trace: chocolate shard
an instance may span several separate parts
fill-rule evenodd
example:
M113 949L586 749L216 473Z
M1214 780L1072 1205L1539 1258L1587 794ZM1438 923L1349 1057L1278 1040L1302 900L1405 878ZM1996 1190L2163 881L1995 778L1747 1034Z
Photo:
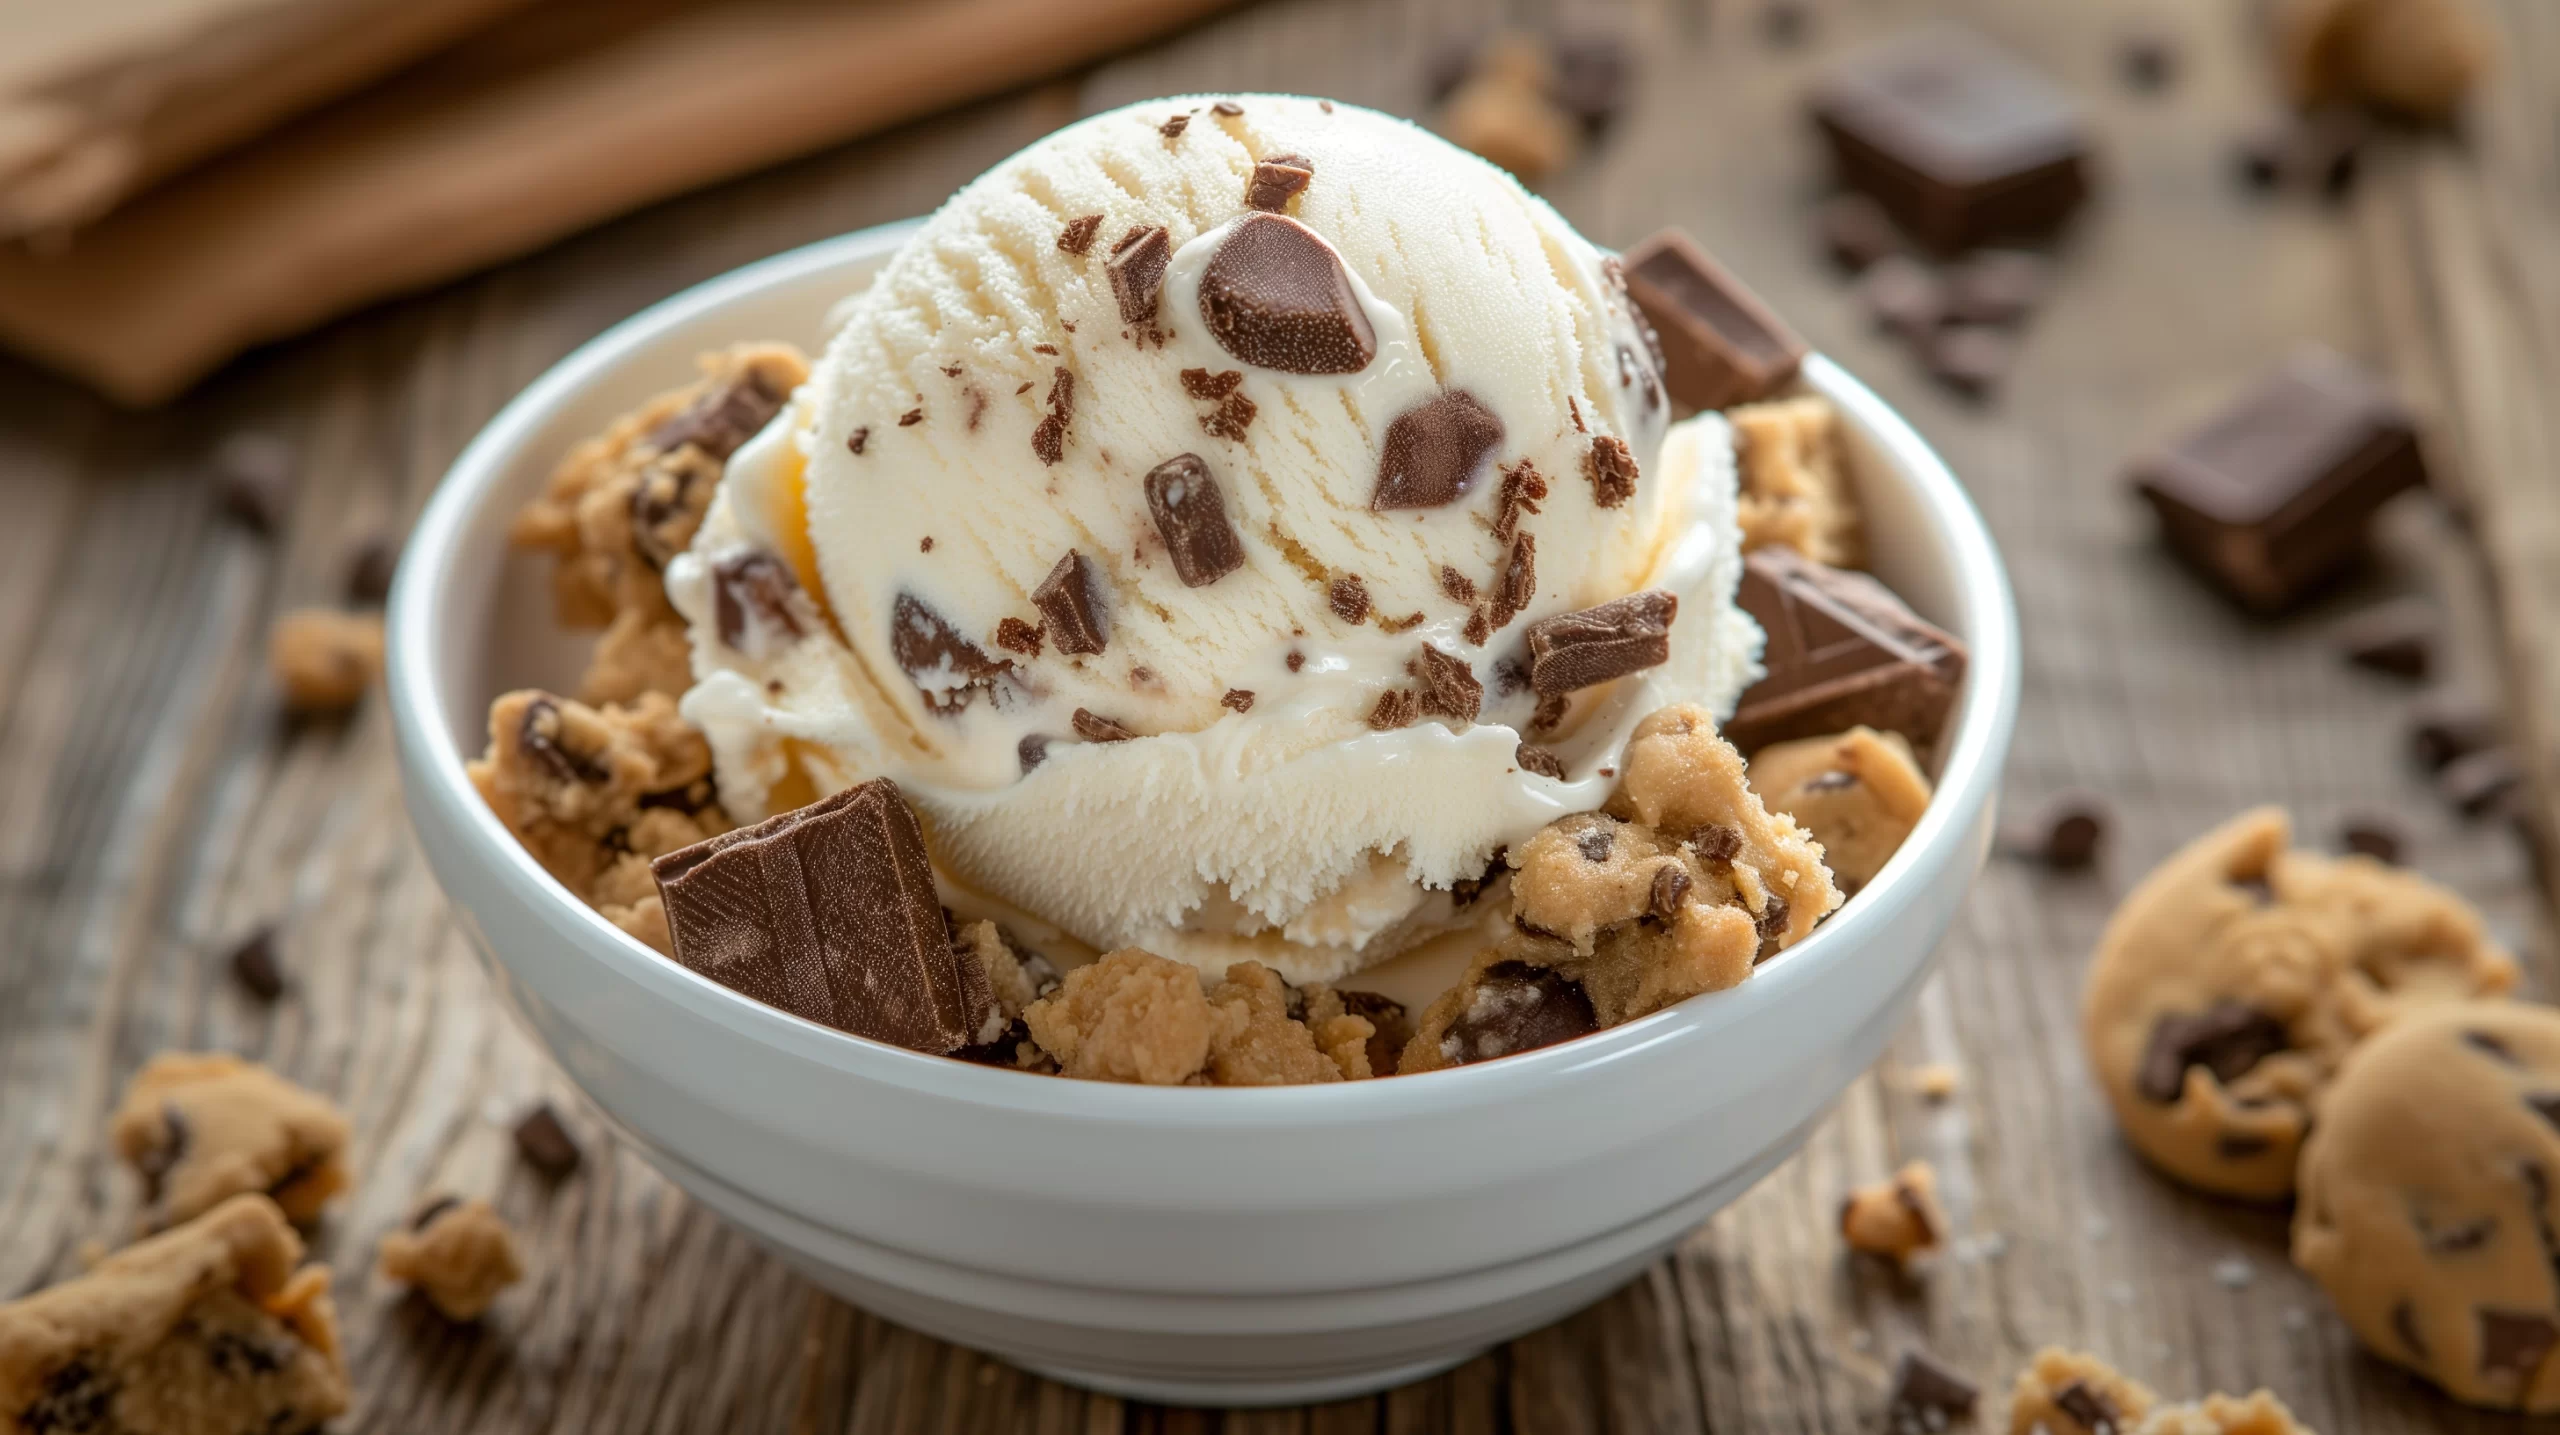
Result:
M1501 420L1466 391L1450 389L1405 411L1392 420L1385 435L1371 508L1381 510L1440 507L1455 501L1470 489L1505 436Z
M573 1173L582 1162L581 1150L552 1106L543 1101L526 1113L513 1129L513 1141L521 1158L547 1180L556 1182Z
M1198 305L1210 333L1227 352L1249 365L1304 375L1356 373L1376 356L1376 335L1337 253L1330 244L1300 222L1275 213L1254 213L1237 222L1202 272Z
M805 635L805 629L794 602L801 589L796 577L779 557L759 548L720 558L711 567L716 632L723 644L751 658L762 658Z
M2357 666L2403 678L2422 681L2431 672L2441 628L2433 605L2425 600L2412 598L2383 602L2354 615L2337 628L2336 639L2341 655Z
M1280 212L1311 183L1312 166L1296 155L1277 155L1256 164L1248 180L1245 202L1250 209L1267 212Z
M1241 541L1227 514L1221 490L1205 462L1195 454L1181 454L1158 465L1145 476L1144 485L1149 509L1179 578L1188 587L1207 586L1244 565L1245 557Z
M258 929L237 945L232 952L229 964L234 978L245 991L262 1003L273 1003L282 996L285 984L283 971L275 953L275 929L270 926Z
M1078 550L1069 550L1031 594L1032 603L1042 614L1047 635L1064 654L1087 655L1103 653L1107 645L1107 624L1098 600L1098 571Z
M1668 592L1644 591L1580 611L1556 615L1531 625L1526 633L1531 659L1531 688L1542 696L1556 697L1668 662L1670 629L1677 616L1678 598Z
M714 459L725 460L778 413L789 395L771 388L762 372L750 369L729 382L704 394L650 433L648 443L659 450L672 450L691 445Z
M1807 346L1766 304L1707 254L1688 234L1669 228L1638 243L1623 258L1628 292L1658 338L1671 397L1696 409L1717 409L1762 398L1795 377Z
M1611 436L1594 438L1585 456L1584 465L1585 475L1592 487L1596 506L1606 509L1620 507L1635 495L1638 478L1638 467L1631 450L1624 440Z
M957 713L981 696L991 694L1010 677L1012 666L1008 660L995 658L973 644L938 613L913 594L900 593L893 604L890 643L893 658L914 683L928 710L943 716Z
M1772 742L1837 732L1859 724L1900 733L1923 751L1936 740L1955 701L1967 660L1962 642L1921 619L1881 584L1864 574L1830 568L1774 545L1747 555L1738 600L1768 634L1762 660L1767 674L1744 694L1722 734L1747 754Z
M1168 231L1162 226L1134 226L1112 248L1105 264L1122 322L1135 326L1152 326L1159 312L1161 284L1172 253Z
M1926 1351L1917 1348L1904 1351L1896 1365L1887 1402L1886 1429L1894 1435L1907 1431L1953 1430L1974 1411L1980 1395L1979 1385Z
M2198 428L2137 464L2131 479L2158 514L2165 540L2187 562L2245 608L2268 613L2291 608L2363 551L2372 515L2389 498L2428 481L2410 415L2386 389L2337 354L2313 348L2300 354Z
M2155 1021L2137 1077L2137 1089L2147 1100L2166 1105L2179 1100L2188 1068L2202 1065L2226 1085L2250 1070L2266 1057L2289 1048L2291 1040L2282 1022L2267 1013L2240 1002L2224 1000L2201 1013L2167 1013Z
M816 803L663 856L652 865L667 912L676 961L699 973L797 1016L907 1049L942 1054L993 1036L1002 1011L975 956L955 950L938 897L921 826L894 782L884 778L861 784Z
M1906 228L1934 248L1954 253L2000 237L2040 234L2057 226L2083 203L2089 189L2087 132L2069 94L2023 61L1969 30L1939 25L1904 34L1861 51L1829 71L1813 90L1812 110L1843 186L1873 196Z
M1425 686L1421 698L1422 712L1453 719L1461 723L1473 723L1481 710L1484 688L1465 660L1426 643L1422 647L1418 667Z
M1447 1028L1441 1048L1452 1066L1505 1057L1569 1040L1598 1030L1597 1018L1589 996L1581 984L1550 968L1514 961L1493 963L1476 979L1465 1006Z
M1071 255L1081 256L1088 252L1103 221L1103 216L1097 213L1081 216L1068 222L1062 229L1057 242L1058 249Z
M1072 713L1071 722L1073 730L1087 741L1099 743L1113 743L1133 740L1138 734L1119 721L1093 712L1080 706Z
M1565 768L1559 755L1546 748L1523 741L1515 752L1515 761L1521 769L1558 781L1565 780Z

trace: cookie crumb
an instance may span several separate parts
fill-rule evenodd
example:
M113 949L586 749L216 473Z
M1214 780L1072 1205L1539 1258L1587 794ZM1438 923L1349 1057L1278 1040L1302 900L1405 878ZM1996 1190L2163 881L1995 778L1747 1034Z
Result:
M378 1269L385 1278L415 1287L444 1317L460 1323L479 1319L505 1288L521 1280L524 1270L512 1231L485 1200L460 1201L446 1196L430 1203L411 1219L409 1228L386 1233L378 1247Z
M1925 1099L1933 1103L1944 1102L1955 1094L1960 1084L1960 1074L1955 1066L1945 1063L1925 1063L1911 1069L1909 1076L1911 1088Z
M384 658L384 629L379 615L346 613L320 608L306 608L289 612L277 620L270 635L269 666L288 710L299 716L318 716L344 712L357 704L379 675Z
M1838 1219L1844 1240L1853 1251L1889 1260L1906 1271L1919 1256L1943 1248L1948 1223L1936 1199L1934 1169L1924 1160L1907 1163L1889 1180L1853 1190L1842 1202Z

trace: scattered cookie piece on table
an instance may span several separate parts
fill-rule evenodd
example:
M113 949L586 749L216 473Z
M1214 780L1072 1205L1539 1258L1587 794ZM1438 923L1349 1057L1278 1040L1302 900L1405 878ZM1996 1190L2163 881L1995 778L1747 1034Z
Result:
M447 1318L461 1323L482 1316L503 1290L521 1279L525 1271L511 1230L485 1199L464 1201L450 1196L430 1201L412 1217L407 1227L385 1234L378 1248L378 1269L385 1278L414 1287Z
M1733 427L1740 484L1738 511L1745 550L1775 545L1787 547L1817 562L1844 568L1863 568L1865 559L1861 521L1847 471L1836 408L1825 397L1808 395L1734 407L1726 415Z
M1574 122L1540 90L1494 71L1466 81L1450 98L1440 128L1452 142L1513 173L1525 183L1534 184L1571 162L1580 141Z
M2544 1414L2560 1411L2560 1293L2553 1274L2560 1255L2560 1037L2560 1010L2520 1002L2445 1003L2402 1019L2357 1048L2337 1075L2303 1151L2292 1242L2294 1260L2325 1287L2347 1322L2372 1351L2417 1372L2465 1403Z
M211 1431L304 1432L345 1411L350 1394L325 1267L302 1265L303 1244L275 1203L247 1194L213 1207L191 1221L108 1256L82 1276L0 1307L0 1427L36 1435L104 1430L130 1435L191 1435Z
M1932 787L1902 735L1856 726L1845 733L1774 744L1755 752L1749 763L1750 784L1770 810L1788 815L1821 846L1824 863L1844 895L1854 895L1884 867L1919 821L1929 801Z
M343 1154L350 1135L347 1119L328 1100L231 1054L168 1053L155 1056L134 1075L110 1126L117 1150L145 1181L144 1228L158 1231L184 1222L239 1194L256 1192L271 1199L297 1224L315 1220L326 1202L352 1182Z
M2008 1429L2011 1435L2134 1435L2159 1400L2151 1390L2091 1355L2050 1347L2040 1350L2012 1385Z
M2334 1074L2356 1043L2412 1010L2447 999L2498 995L2516 984L2518 969L2460 897L2425 878L2358 856L2333 857L2289 848L2289 821L2279 808L2244 813L2191 842L2148 875L2122 903L2103 935L2083 992L2082 1031L2092 1066L2129 1141L2167 1174L2201 1190L2253 1199L2280 1199L2293 1189L2297 1153Z
M1885 1259L1906 1271L1917 1258L1943 1246L1949 1225L1936 1197L1934 1171L1926 1161L1907 1162L1890 1180L1855 1189L1840 1204L1839 1223L1843 1239L1852 1251Z
M1946 1063L1925 1063L1909 1069L1908 1079L1911 1089L1925 1099L1933 1102L1942 1102L1952 1097L1961 1085L1961 1074L1954 1065Z
M2243 1398L2216 1393L2200 1401L2156 1408L2130 1435L2316 1435L2298 1422L2289 1409L2269 1392L2258 1390Z
M288 710L298 715L321 716L345 711L358 703L380 674L384 656L384 629L379 614L342 612L321 608L303 608L279 616L270 634L269 667Z
M1365 1079L1373 1075L1368 1046L1377 1029L1368 1018L1350 1012L1339 995L1317 984L1293 992L1278 976L1256 962L1237 963L1211 988L1195 967L1129 948L1068 973L1054 992L1028 1006L1023 1017L1033 1042L1066 1076L1155 1085L1269 1085Z
M2421 120L2448 120L2489 67L2492 40L2488 25L2471 0L2280 0L2274 10L2275 46L2281 79L2292 101L2305 107L2326 103L2368 103Z

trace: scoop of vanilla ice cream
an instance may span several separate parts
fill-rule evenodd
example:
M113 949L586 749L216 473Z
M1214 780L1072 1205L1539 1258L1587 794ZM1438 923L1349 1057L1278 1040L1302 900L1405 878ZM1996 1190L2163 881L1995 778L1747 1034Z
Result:
M1151 102L1094 117L1035 144L959 192L852 301L810 381L773 425L736 455L691 553L670 568L669 592L692 626L698 682L683 708L713 741L724 800L743 821L876 774L895 777L927 819L954 903L1032 920L1100 949L1136 944L1213 969L1251 956L1297 981L1339 976L1476 915L1465 905L1501 849L1557 815L1599 806L1633 721L1670 700L1727 710L1753 669L1758 633L1731 603L1738 572L1730 435L1712 414L1671 429L1655 358L1610 260L1503 173L1406 123L1343 104L1259 95ZM1532 623L1650 589L1678 598L1668 662L1540 706L1524 635Z

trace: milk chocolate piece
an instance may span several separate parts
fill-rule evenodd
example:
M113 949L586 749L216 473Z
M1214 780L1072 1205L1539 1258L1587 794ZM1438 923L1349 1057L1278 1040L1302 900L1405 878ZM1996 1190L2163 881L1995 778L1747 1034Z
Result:
M1161 226L1134 226L1114 245L1105 264L1122 322L1136 326L1152 326L1158 313L1162 280L1172 253L1168 231Z
M1181 581L1188 587L1207 586L1244 564L1242 543L1226 514L1222 493L1204 461L1194 454L1182 454L1166 461L1147 473L1144 484L1149 509Z
M1531 656L1531 687L1543 697L1556 697L1668 662L1670 629L1677 616L1678 599L1665 591L1643 591L1590 608L1542 619L1525 632Z
M1417 668L1425 686L1420 699L1422 712L1450 718L1462 723L1472 723L1480 713L1484 688L1465 660L1424 643Z
M1077 550L1069 550L1031 594L1032 601L1042 614L1047 635L1064 654L1088 655L1102 653L1107 645L1107 625L1096 600L1097 576L1093 565Z
M1104 218L1099 213L1081 216L1068 222L1062 229L1057 242L1057 248L1071 255L1082 256L1089 250Z
M1675 399L1696 409L1717 409L1762 398L1795 377L1807 345L1752 292L1719 265L1683 231L1667 228L1634 246L1622 257L1629 292L1658 337L1668 389Z
M1549 749L1523 741L1517 746L1514 759L1521 769L1559 781L1565 780L1565 769L1560 757Z
M1889 215L1870 197L1849 192L1826 199L1817 212L1817 234L1824 250L1835 263L1856 274L1877 262L1902 250L1902 240Z
M1950 269L1946 281L1946 310L1949 318L1966 323L2005 325L2021 322L2041 301L2050 283L2050 265L2043 257L2026 251L1993 249L1978 252Z
M741 992L805 1019L913 1050L942 1054L993 1036L1002 1014L975 955L955 951L939 901L920 825L894 782L884 778L857 785L817 803L663 856L653 863L679 963Z
M1371 507L1380 510L1438 507L1455 501L1470 489L1505 436L1500 419L1466 391L1451 389L1408 409L1392 420L1385 435Z
M750 369L725 385L708 392L663 423L647 437L651 446L666 451L691 445L714 459L725 460L777 414L789 395L771 388L762 373Z
M2313 348L2300 354L2196 430L2136 466L2132 478L2159 515L2164 537L2180 555L2242 605L2264 613L2288 609L2363 551L2372 514L2390 497L2427 481L2410 415L2382 386L2334 353Z
M258 929L240 943L231 954L230 965L235 980L251 995L263 1003L272 1003L282 996L285 984L283 972L275 953L275 929L270 926Z
M1276 155L1257 163L1249 178L1245 202L1250 209L1268 212L1283 212L1291 200L1308 187L1312 178L1312 165L1297 155Z
M1887 1402L1886 1429L1889 1435L1918 1435L1922 1432L1955 1430L1975 1409L1980 1394L1978 1385L1923 1349L1906 1350L1897 1362Z
M1857 281L1856 294L1871 324L1910 342L1925 343L1947 316L1948 304L1944 282L1927 265L1907 255L1888 255L1866 268Z
M1596 1013L1583 986L1554 969L1508 960L1489 966L1477 979L1460 1014L1448 1025L1441 1047L1449 1065L1461 1065L1516 1054L1587 1035L1599 1028Z
M1356 575L1347 574L1333 580L1328 587L1328 605L1337 617L1348 623L1357 624L1365 621L1372 609L1372 603L1363 581Z
M1200 275L1199 308L1210 333L1224 350L1247 364L1302 375L1345 374L1363 370L1376 354L1375 332L1333 247L1307 226L1277 213L1254 213L1237 222Z
M1767 674L1745 693L1722 734L1746 753L1776 741L1836 732L1859 724L1900 733L1923 751L1936 739L1956 696L1967 660L1962 642L1921 619L1881 584L1866 575L1817 564L1786 549L1772 546L1747 555L1738 600L1768 634L1762 660Z
M1951 26L1931 26L1867 48L1831 70L1815 88L1811 106L1844 186L1876 197L1915 237L1950 253L2005 236L2036 234L2051 229L2078 207L2088 192L2087 135L2070 97L2040 73L1975 33Z

